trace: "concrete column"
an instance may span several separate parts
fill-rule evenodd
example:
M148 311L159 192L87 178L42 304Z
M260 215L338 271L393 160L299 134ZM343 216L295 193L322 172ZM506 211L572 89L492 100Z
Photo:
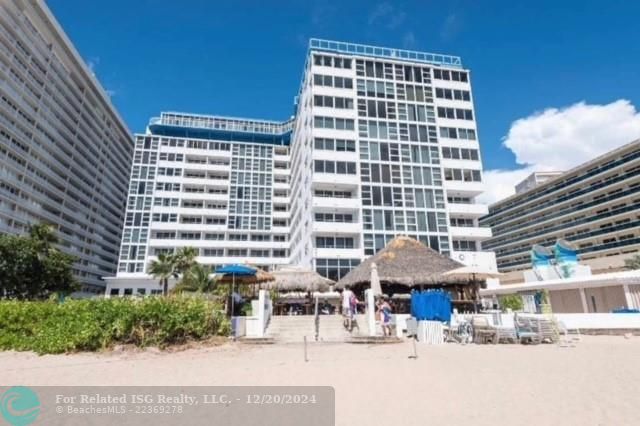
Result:
M365 296L367 309L366 314L367 323L369 332L369 336L376 336L375 317L375 306L374 295L372 289L366 289L365 292Z
M266 313L265 309L266 301L266 290L259 290L258 306L258 310L257 314L258 318L258 337L264 337L265 331L266 317L265 319Z
M628 285L624 283L623 288L625 297L626 305L627 308L632 309L634 308L632 296Z
M586 296L584 288L579 288L579 291L582 305L583 311L583 313L589 313L589 311Z

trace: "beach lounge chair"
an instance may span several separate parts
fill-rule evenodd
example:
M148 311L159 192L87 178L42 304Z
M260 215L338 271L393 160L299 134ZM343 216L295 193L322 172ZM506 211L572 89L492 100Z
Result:
M505 342L506 341L510 343L517 343L518 339L513 315L502 315L498 314L493 316L493 326L496 330L497 334L496 341L495 343Z
M558 327L554 319L548 318L539 318L536 323L543 343L557 343L560 338Z
M557 342L560 347L575 347L577 342L581 340L580 330L578 329L569 330L566 326L562 321L558 321L557 324L559 336L558 342Z
M538 344L542 342L542 338L539 332L539 327L535 325L535 321L533 318L518 316L517 314L514 319L518 341L521 343L527 343Z
M490 342L495 343L497 342L498 338L497 330L493 327L491 325L488 318L483 316L473 316L472 319L473 334L474 338L473 339L474 343L486 343Z

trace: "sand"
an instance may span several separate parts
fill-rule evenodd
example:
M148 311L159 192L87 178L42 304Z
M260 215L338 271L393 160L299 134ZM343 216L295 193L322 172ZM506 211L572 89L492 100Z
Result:
M0 352L0 374L2 384L49 385L330 385L336 390L336 425L349 425L635 425L640 424L640 337L586 336L575 348L563 348L553 345L526 346L518 345L466 345L418 346L418 359L410 359L412 344L376 345L318 344L309 346L309 361L305 363L302 345L253 346L234 344L169 353L157 351L43 356L28 353Z

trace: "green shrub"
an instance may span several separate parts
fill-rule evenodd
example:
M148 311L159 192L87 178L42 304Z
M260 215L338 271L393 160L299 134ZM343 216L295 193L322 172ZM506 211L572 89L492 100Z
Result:
M503 310L510 309L513 311L519 311L523 309L524 305L523 300L521 296L516 294L512 294L510 295L505 295L500 297L500 305Z
M163 347L188 341L205 339L209 337L230 334L230 323L216 302L197 297L177 296L175 297L120 298L81 300L68 300L63 303L52 301L0 301L0 349L24 351L31 350L41 354L80 351L93 351L106 348L116 344L131 344L142 347L147 346Z

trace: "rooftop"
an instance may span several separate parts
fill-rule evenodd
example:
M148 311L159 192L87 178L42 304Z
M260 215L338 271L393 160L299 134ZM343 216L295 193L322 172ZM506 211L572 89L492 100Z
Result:
M294 120L280 122L276 121L231 117L175 112L162 112L160 117L151 118L148 127L148 131L153 134L177 137L188 137L208 139L226 140L280 144L289 144Z
M426 63L434 65L444 66L458 68L462 68L462 62L460 57L440 54L400 49L382 47L351 43L311 38L309 42L309 50L322 51L337 53L384 58L396 60L403 60Z

